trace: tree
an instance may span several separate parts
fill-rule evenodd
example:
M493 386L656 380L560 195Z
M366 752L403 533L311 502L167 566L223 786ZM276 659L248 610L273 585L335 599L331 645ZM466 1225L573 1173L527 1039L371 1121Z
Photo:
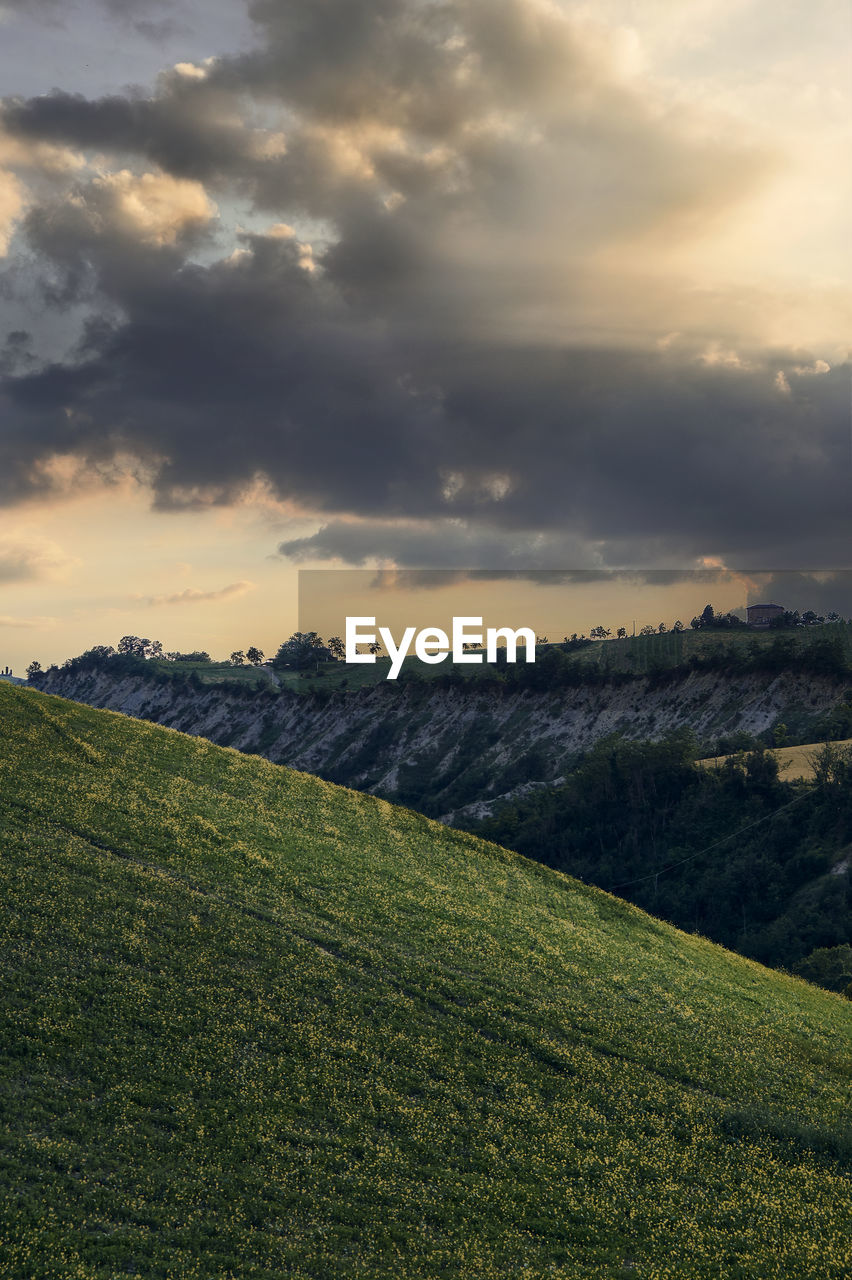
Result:
M677 633L684 632L684 623L680 620L676 620L673 626L672 630Z
M29 680L33 680L38 675L42 673L42 666L37 660L33 660L26 669L26 674Z
M144 657L145 645L151 642L132 635L125 635L119 641L117 648L119 654L126 656Z
M714 626L730 629L740 628L746 625L742 619L732 612L727 613L715 616Z
M318 663L332 660L330 652L316 632L312 631L307 633L297 632L281 644L272 662L273 667L277 669L286 669L305 670Z
M787 610L782 614L776 615L770 621L769 625L774 628L781 629L796 626L800 623L801 619L798 610L791 611Z
M804 959L794 965L793 972L809 981L833 991L844 992L852 980L852 944L842 944L837 946L817 948Z
M115 651L112 646L102 645L97 645L86 651L83 656L91 660L100 665L105 663L115 655Z
M835 788L848 782L852 768L852 748L835 743L826 742L816 750L807 755L813 770L813 778L816 785L824 789Z
M246 652L246 657L249 663L255 666L260 665L264 659L264 652L255 646L250 646Z
M334 636L329 639L327 647L332 655L336 660L343 660L345 657L345 645L342 639L338 636Z
M658 634L665 634L667 631L667 625L663 620L658 624L657 631Z
M377 655L381 653L382 648L381 643L377 641L373 641L368 647L368 651L370 654Z
M623 639L627 637L627 632L626 628L622 626L617 629L616 635L618 639Z
M164 657L162 642L158 640L153 640L131 635L126 635L120 639L117 651L124 656L131 656L144 659Z
M700 616L700 621L699 625L702 627L713 627L715 620L715 615L713 607L711 604L707 604L702 612Z
M645 636L650 636L655 634L655 627L651 624L644 624L640 630L640 635Z
M231 653L229 661L232 666L239 667L244 665L246 661L246 655L244 651L239 650Z

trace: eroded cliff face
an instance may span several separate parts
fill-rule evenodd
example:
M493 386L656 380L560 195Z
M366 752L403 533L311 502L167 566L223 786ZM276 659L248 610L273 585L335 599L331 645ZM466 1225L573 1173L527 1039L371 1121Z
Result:
M233 692L214 685L198 690L133 675L116 679L107 672L63 672L49 672L38 684L44 691L158 723L416 807L448 820L486 814L495 801L561 778L576 755L615 730L635 739L658 738L671 729L690 727L701 741L742 729L757 734L779 722L800 723L830 708L842 694L843 685L828 678L792 673L725 676L715 673L692 673L656 686L643 677L618 685L598 685L548 692L512 690L496 693L463 686L447 690L433 685L381 685L355 693L340 693L328 699L276 690Z

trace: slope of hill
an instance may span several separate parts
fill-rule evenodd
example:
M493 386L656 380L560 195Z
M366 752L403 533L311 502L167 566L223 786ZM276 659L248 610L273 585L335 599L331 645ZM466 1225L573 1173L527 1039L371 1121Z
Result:
M475 680L446 689L435 683L410 685L382 684L369 689L308 697L287 691L192 686L135 675L114 678L107 670L55 670L40 678L45 691L154 721L375 793L449 821L469 806L468 816L483 816L483 807L532 783L551 783L572 767L578 753L616 730L634 739L658 739L671 729L687 727L706 742L741 731L759 734L782 719L791 731L838 706L850 680L794 670L727 675L717 671L680 673L662 681L640 676L593 682L569 688L481 688Z
M140 722L30 692L0 686L0 825L4 906L0 922L5 980L2 1036L2 1274L19 1280L112 1280L117 1277L477 1278L748 1277L841 1280L852 1266L848 1227L852 1138L848 1126L852 1005L840 998L748 962L534 863L379 800Z

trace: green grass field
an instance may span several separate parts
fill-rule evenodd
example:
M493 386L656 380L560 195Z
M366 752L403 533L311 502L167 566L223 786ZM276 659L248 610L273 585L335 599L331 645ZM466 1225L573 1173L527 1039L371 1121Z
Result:
M146 664L152 672L171 675L195 673L203 684L216 684L232 680L254 687L280 686L298 692L304 692L319 688L356 690L382 683L386 680L391 663L387 656L378 656L375 664L347 664L343 662L325 663L304 672L293 670L279 670L272 677L267 671L250 666L234 667L227 662L193 663L152 659ZM425 664L415 657L405 659L402 670L408 673L415 671L423 679L435 678L451 669L450 661L440 664ZM472 678L490 668L483 663L481 667L457 668Z
M215 1280L473 1278L840 1280L852 1271L850 1235L852 1003L661 924L632 907L504 850L376 799L163 728L1 684L0 827L4 910L0 919L4 983L0 1068L0 1274L9 1280L114 1280L123 1276Z

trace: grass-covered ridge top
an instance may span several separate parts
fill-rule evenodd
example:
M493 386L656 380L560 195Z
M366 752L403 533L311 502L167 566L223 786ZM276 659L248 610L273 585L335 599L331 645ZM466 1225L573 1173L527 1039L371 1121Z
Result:
M437 685L558 689L626 681L647 676L662 682L696 670L740 674L751 672L807 671L812 674L852 679L852 622L836 622L816 627L757 630L702 629L593 641L585 637L537 644L535 663L506 664L504 650L498 650L499 662L463 666L446 661L432 666L409 654L401 666L400 681ZM142 676L152 682L188 684L199 690L214 684L248 696L260 691L279 690L324 697L367 690L387 682L392 660L379 655L373 664L357 665L340 661L319 662L303 670L235 666L223 661L172 661L115 653L106 656L102 648L88 651L34 676L36 686L60 672L79 674L96 671L115 677Z
M0 833L5 908L0 925L6 980L3 1045L2 1273L11 1277L342 1277L703 1277L845 1277L849 1272L849 1078L852 1008L846 1001L750 963L535 863L386 803L162 728L0 685Z

